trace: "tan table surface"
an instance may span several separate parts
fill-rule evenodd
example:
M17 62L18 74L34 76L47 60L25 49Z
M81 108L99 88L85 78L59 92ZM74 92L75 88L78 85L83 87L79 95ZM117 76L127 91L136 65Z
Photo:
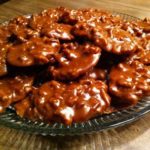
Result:
M76 136L70 137L71 136L61 137L52 137L48 136L44 137L30 134L1 126L0 127L0 150L54 150L67 150L65 149L74 150L150 150L150 114L147 114L137 121L131 124L121 127L114 129L109 130L102 132L89 135ZM150 18L150 0L90 0L73 0L75 1L67 0L12 0L2 3L3 0L0 0L0 22L2 22L18 15L27 14L35 12L38 12L44 8L60 6L64 6L73 8L84 7L92 7L109 9L128 14L141 18L148 17Z

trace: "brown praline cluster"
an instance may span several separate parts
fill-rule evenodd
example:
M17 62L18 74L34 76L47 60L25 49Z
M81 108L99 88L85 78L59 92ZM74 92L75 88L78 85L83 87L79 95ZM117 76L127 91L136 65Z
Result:
M4 112L9 107L13 108L19 116L33 120L42 120L46 122L61 122L68 125L75 122L82 122L103 114L110 113L124 107L128 107L134 105L145 96L150 96L150 19L129 21L123 19L108 12L96 9L81 9L75 10L59 7L60 8L44 10L40 13L29 16L20 16L11 20L6 24L0 26L0 112Z

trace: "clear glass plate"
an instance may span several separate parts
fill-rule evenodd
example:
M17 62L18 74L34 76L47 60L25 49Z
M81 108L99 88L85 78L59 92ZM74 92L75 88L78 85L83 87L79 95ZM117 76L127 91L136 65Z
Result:
M72 125L68 126L59 123L49 124L39 121L34 122L26 119L21 118L18 116L16 114L13 110L9 109L7 109L5 113L1 114L0 115L0 124L2 124L8 127L22 130L26 132L35 133L33 134L49 135L53 136L60 135L73 135L88 134L94 132L112 128L125 125L126 124L130 123L136 120L146 113L150 112L150 97L146 97L139 101L137 105L136 106L109 114L105 115L102 115L88 121L80 123L73 123ZM124 19L133 20L138 19L138 18L124 14L113 12L114 15L118 14L124 18Z

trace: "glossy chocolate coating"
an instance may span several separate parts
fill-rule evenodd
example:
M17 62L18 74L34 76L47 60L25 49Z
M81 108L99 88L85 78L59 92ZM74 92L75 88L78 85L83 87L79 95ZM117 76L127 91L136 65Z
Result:
M14 108L15 108L17 114L21 117L25 117L32 120L37 120L41 119L42 120L43 118L39 112L38 112L37 108L36 108L34 103L33 98L37 89L38 88L32 87L32 91L30 93L30 95L29 95L22 100L14 104Z
M30 27L34 30L39 31L44 27L42 26L48 25L52 25L50 24L58 22L63 13L64 13L65 9L66 8L60 7L59 8L53 9L51 9L45 10L38 14L34 14L32 15L30 20L29 21L29 27Z
M141 49L139 50L135 53L128 57L127 60L130 64L131 63L137 60L141 62L146 65L150 65L150 50L145 50Z
M108 70L100 67L98 66L97 66L93 68L89 71L83 76L84 79L89 78L91 78L97 80L106 81L107 77Z
M57 53L59 49L59 41L55 39L41 38L33 38L29 40L28 41L18 45L13 46L8 49L7 59L8 63L14 66L24 67L29 66L35 65L38 64L43 65L41 64L46 64L50 62L52 62L51 61L53 54Z
M150 95L150 19L128 21L105 11L90 8L86 9L77 9L77 10L60 7L60 8L44 10L40 13L29 16L20 16L11 20L4 25L0 26L0 112L3 112L9 106L13 107L16 112L20 117L24 117L33 120L42 120L48 122L60 122L68 124L85 121L99 115L116 111L120 107L135 105L139 100L145 96Z
M24 99L24 98L27 94L28 93L31 91L33 82L33 77L21 76L15 76L17 77L11 78L1 79L0 82L0 112L4 111L9 105L13 103L21 100Z
M89 43L87 43L80 45L76 43L67 43L62 45L61 50L57 55L55 55L56 62L58 62L58 65L56 66L50 66L48 70L52 76L56 79L63 80L71 80L76 78L83 74L93 67L98 61L100 56L101 50L100 48Z
M144 95L150 95L150 68L149 66L145 66L141 63L137 61L135 61L130 64L126 63L121 63L117 66L113 68L112 69L109 76L109 89L110 93L118 98L123 103L127 103L131 105L135 105Z
M0 44L0 77L6 75L8 71L6 61L7 52L9 45L5 44Z
M148 34L142 38L140 42L141 42L142 48L144 48L146 50L150 51L150 33Z
M87 80L82 80L78 82L75 82L67 84L62 83L55 81L51 81L44 84L39 88L37 94L34 99L35 103L36 106L38 110L42 115L45 120L52 121L58 120L65 123L66 124L70 124L73 122L77 122L84 121L99 114L102 114L105 110L110 104L110 98L108 94L107 93L107 86L101 81L96 81L92 79L85 79Z
M74 37L71 33L72 27L71 25L61 24L56 23L52 23L52 24L47 26L47 24L44 26L41 32L42 35L45 35L51 38L54 38L62 40L70 40L74 39Z
M80 23L75 25L73 32L77 37L83 37L87 38L91 40L97 45L103 49L109 52L120 55L121 54L128 54L133 52L136 51L137 46L137 42L136 38L126 31L117 27L105 24L103 25L95 23L91 24L87 23Z

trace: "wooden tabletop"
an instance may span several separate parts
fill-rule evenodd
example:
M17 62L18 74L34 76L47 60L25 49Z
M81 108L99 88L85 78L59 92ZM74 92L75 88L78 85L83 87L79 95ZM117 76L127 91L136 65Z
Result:
M1 126L0 127L0 150L68 150L66 149L73 150L150 150L150 114L147 114L137 121L128 125L114 129L109 130L89 135L60 137L40 136L26 133L22 131L19 131ZM150 18L150 0L116 0L118 1L112 0L53 0L9 0L11 1L4 0L0 0L0 22L2 22L16 16L24 14L28 14L41 11L46 8L53 7L62 6L74 8L89 7L102 8L106 9L113 10L124 13L141 18L148 17Z

